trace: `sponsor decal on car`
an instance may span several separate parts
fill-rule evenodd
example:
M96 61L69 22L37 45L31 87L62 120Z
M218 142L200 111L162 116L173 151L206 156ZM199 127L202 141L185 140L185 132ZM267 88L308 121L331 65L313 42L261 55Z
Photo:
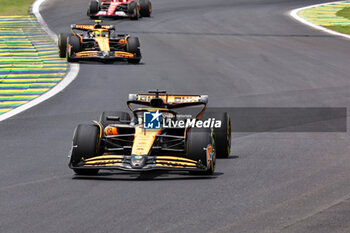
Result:
M143 127L146 129L160 129L161 127L161 118L162 114L158 111L156 112L144 112L144 120Z
M199 120L195 118L189 118L181 120L178 120L174 118L168 118L158 111L156 112L144 112L144 114L143 125L144 129L160 129L161 127L166 128L185 128L190 127L195 128L193 127L200 128L221 128L222 124L221 120L217 120L214 118L209 118L205 120Z
M116 16L126 16L125 12L121 11L118 11L114 13Z
M179 120L175 120L169 119L167 120L163 119L163 127L166 128L185 128L189 127L204 128L220 128L222 124L223 123L219 120L214 119L216 118L210 118L204 121L202 120L193 119Z

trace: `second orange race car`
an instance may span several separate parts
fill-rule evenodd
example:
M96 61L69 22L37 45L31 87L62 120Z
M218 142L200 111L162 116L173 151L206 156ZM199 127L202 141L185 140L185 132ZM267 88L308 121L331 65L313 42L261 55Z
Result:
M62 58L66 57L69 62L76 62L82 60L91 60L108 61L123 60L132 63L139 63L141 59L140 43L138 37L134 37L128 34L116 34L114 25L102 25L100 20L95 20L96 24L92 25L75 24L71 25L72 33L68 34L64 33L59 33L58 40L59 56Z

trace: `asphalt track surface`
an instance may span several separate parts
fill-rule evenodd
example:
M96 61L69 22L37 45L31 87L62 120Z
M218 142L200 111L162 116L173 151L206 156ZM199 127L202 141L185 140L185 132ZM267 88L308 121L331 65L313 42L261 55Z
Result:
M107 172L101 175L89 178L77 176L67 167L67 159L74 127L79 123L84 123L97 118L102 111L118 109L126 110L125 102L128 94L158 88L177 93L194 93L209 94L209 106L228 107L349 107L350 91L349 41L316 31L291 19L286 12L295 8L325 2L297 0L153 0L153 16L139 21L119 20L111 22L121 31L131 32L141 38L143 58L141 65L83 63L77 79L65 90L49 100L12 118L0 123L1 168L0 173L0 232L299 232L350 232L349 209L350 180L349 133L245 133L233 135L231 158L217 161L216 174L212 177L194 177L184 173L176 174ZM41 14L54 32L68 31L70 23L89 23L86 16L87 0L50 0L41 7Z

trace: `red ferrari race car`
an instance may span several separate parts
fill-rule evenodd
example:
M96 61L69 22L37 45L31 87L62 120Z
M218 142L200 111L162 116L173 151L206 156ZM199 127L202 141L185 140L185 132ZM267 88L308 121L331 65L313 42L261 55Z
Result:
M150 17L152 12L152 5L150 0L94 0L90 2L87 14L91 19L96 19L100 17L111 17L115 18L122 17L127 17L136 20L140 17Z

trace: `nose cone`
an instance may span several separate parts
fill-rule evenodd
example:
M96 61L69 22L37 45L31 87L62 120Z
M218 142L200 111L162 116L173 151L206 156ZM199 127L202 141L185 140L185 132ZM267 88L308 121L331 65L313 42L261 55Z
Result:
M140 169L144 167L146 163L146 155L132 155L131 160L131 167L135 169Z

